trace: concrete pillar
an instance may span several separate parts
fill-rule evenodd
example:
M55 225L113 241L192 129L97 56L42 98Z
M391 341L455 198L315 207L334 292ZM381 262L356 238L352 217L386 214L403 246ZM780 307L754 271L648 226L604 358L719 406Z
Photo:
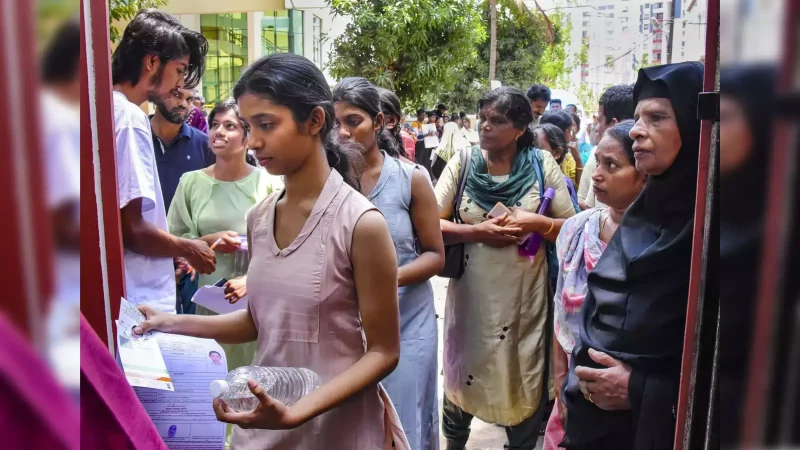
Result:
M261 41L261 22L264 15L263 12L249 12L247 21L248 25L248 65L251 64L258 59L263 56Z

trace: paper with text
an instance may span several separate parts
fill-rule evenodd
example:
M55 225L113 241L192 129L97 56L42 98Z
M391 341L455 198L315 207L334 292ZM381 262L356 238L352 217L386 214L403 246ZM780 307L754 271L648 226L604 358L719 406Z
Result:
M119 318L116 322L117 328L117 344L119 360L128 381L134 387L138 386L173 391L172 382L157 342L153 338L154 334L150 333L140 336L132 332L133 328L143 322L145 318L138 309L122 297Z
M164 333L155 333L152 341L157 342L172 380L174 392L143 388L134 388L140 400L156 426L160 434L171 450L225 450L225 424L217 421L212 406L212 399L209 389L210 382L224 378L227 373L227 362L225 353L216 341Z

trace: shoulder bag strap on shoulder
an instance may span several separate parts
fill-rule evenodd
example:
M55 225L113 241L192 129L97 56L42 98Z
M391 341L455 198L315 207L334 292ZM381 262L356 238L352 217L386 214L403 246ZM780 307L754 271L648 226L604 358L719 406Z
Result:
M453 218L454 223L462 223L459 210L465 187L471 161L471 156L472 148L467 148L462 150L460 154L461 164L457 186L457 192L454 201Z
M543 167L540 155L541 150L533 147L530 151L530 159L533 166L536 177L539 184L540 200L543 198L545 190L546 190L544 173L543 172Z

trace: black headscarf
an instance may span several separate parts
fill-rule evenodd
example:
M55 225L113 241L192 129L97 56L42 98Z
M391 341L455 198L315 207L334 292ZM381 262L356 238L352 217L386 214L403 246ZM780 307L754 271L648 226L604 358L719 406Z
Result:
M640 408L647 408L646 414L663 413L655 422L671 422L674 418L672 413L677 397L687 303L698 158L700 121L696 119L697 98L702 89L703 65L691 62L640 69L634 91L635 104L644 98L662 97L671 100L680 133L682 145L673 163L663 174L649 176L643 191L627 211L597 265L588 276L588 292L584 300L580 338L574 349L565 394L568 412L567 437L571 444L588 444L615 432L641 437ZM632 411L604 412L583 398L574 371L576 365L603 368L587 355L590 347L631 365L633 372L629 389ZM651 442L671 442L674 424L662 423L655 435L645 438ZM637 390L647 392L648 406L644 406Z

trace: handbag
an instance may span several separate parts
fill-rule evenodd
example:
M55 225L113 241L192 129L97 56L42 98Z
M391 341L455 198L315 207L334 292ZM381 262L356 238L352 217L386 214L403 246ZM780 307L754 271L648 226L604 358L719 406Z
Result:
M456 279L460 278L464 272L464 242L445 246L445 266L438 275L442 277ZM471 148L467 148L460 151L461 165L458 178L457 191L454 199L453 208L453 222L457 224L463 223L459 212L462 198L466 183L466 179L471 161Z

